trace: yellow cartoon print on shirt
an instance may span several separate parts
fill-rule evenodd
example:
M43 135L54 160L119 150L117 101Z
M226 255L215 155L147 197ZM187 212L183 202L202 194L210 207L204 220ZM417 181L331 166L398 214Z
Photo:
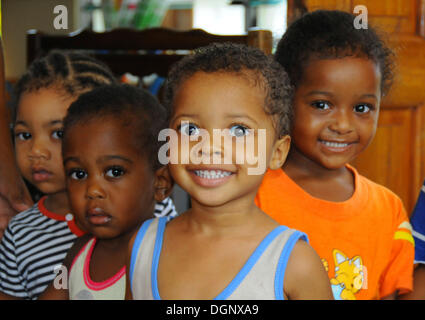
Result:
M356 256L350 259L341 251L337 249L333 249L333 256L335 268L335 276L330 281L335 300L356 300L355 294L361 289L363 288L365 279L364 276L364 268L361 256ZM328 271L328 264L326 260L322 258L326 271Z

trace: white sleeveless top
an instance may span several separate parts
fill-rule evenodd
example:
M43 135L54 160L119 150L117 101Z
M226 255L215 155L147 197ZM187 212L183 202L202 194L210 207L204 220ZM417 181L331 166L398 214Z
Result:
M95 282L90 278L89 269L91 256L96 242L96 238L91 238L85 245L74 259L71 268L69 276L69 296L70 300L124 300L125 296L126 278L125 276L126 270L125 266L116 274L112 277L102 282Z
M282 226L278 226L263 239L239 272L229 284L214 300L284 300L283 289L285 270L291 252L296 242L300 239L308 241L307 236L302 232ZM133 246L130 264L130 278L132 295L134 300L157 300L161 299L158 289L157 276L158 266L162 245L164 232L168 217L149 219L140 227Z

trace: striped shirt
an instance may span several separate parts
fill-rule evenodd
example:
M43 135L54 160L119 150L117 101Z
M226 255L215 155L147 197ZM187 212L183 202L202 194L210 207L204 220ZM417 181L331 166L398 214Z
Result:
M0 244L0 291L13 296L26 299L36 299L45 289L55 277L55 267L60 266L70 248L78 237L84 234L75 224L72 213L65 216L56 214L47 210L44 205L45 196L31 208L19 214L12 218L5 232ZM155 205L155 217L167 216L175 217L177 213L171 198L167 198Z
M411 222L413 230L412 232L415 242L415 259L414 263L418 263L425 264L425 180L421 189L414 209L411 216Z

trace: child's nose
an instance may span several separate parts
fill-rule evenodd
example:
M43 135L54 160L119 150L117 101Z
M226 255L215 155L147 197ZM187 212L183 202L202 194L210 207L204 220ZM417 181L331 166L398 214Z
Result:
M30 152L29 156L32 158L36 159L41 158L49 159L51 154L50 153L49 149L45 142L41 139L37 138L34 138L33 141Z
M214 133L210 133L205 131L201 144L200 142L196 147L192 148L192 160L194 156L198 160L203 158L202 162L207 159L209 159L209 163L214 163L214 158L221 160L223 148L222 138L217 131L215 134L215 139L214 137Z
M86 197L89 199L103 199L107 196L106 195L105 191L100 182L98 177L89 177L91 178L87 178L87 182Z
M339 110L335 112L333 116L332 121L329 127L332 131L336 132L339 134L345 134L349 133L353 131L353 124L351 114L345 110Z

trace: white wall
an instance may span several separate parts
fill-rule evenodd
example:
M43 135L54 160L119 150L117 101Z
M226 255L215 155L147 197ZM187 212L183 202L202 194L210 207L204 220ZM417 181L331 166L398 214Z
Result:
M78 23L75 19L79 15L75 15L77 0L1 0L2 18L2 28L5 63L5 67L6 79L18 79L26 69L26 31L30 29L38 29L50 33L68 33L73 31L78 28ZM53 13L54 6L61 4L67 6L68 12L68 30L55 30L53 24L54 18L58 15Z

